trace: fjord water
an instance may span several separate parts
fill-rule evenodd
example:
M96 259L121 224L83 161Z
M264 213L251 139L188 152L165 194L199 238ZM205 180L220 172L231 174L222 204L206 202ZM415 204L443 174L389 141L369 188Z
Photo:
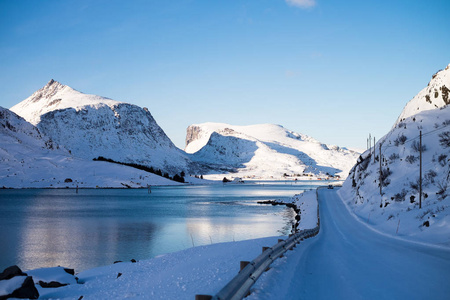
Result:
M0 270L15 264L25 270L42 267L61 266L74 268L78 271L98 266L110 264L118 260L145 259L166 253L206 244L289 234L294 216L293 211L283 206L260 205L255 202L260 200L279 199L290 197L314 186L297 184L271 184L190 186L170 187L153 187L150 194L146 189L80 189L77 194L74 189L44 189L0 190Z

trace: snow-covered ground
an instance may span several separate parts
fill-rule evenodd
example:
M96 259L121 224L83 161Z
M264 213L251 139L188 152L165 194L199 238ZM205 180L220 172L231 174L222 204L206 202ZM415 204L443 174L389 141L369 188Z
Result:
M291 203L295 204L300 210L300 219L298 228L299 230L310 229L315 228L317 224L317 199L316 190L310 190L294 196L291 200ZM288 203L290 201L285 201Z
M196 294L215 294L239 272L239 262L252 260L260 254L263 246L271 246L277 243L278 236L260 239L216 244L191 248L179 252L167 254L151 259L134 263L124 262L84 271L76 275L83 284L73 284L58 288L42 288L37 285L40 295L40 299L77 299L81 296L86 299L194 299ZM122 276L118 277L119 272Z

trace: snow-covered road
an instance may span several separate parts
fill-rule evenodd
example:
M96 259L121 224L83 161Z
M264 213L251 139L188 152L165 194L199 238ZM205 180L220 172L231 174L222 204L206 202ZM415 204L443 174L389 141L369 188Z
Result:
M450 299L450 249L409 242L377 233L355 219L348 211L335 191L323 189L319 191L321 226L319 235L304 242L273 265L271 271L264 274L253 287L254 292L246 299Z

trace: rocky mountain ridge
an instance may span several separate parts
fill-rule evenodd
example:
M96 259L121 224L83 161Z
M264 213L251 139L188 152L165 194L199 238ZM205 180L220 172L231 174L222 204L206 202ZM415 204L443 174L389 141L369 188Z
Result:
M197 170L197 164L193 163L186 154L175 146L156 122L148 109L131 104L120 102L99 96L84 94L51 79L48 84L23 101L10 109L15 112L31 123L35 124L40 131L56 143L63 146L75 156L87 159L93 159L100 156L122 162L139 164L160 169L173 175L183 171Z

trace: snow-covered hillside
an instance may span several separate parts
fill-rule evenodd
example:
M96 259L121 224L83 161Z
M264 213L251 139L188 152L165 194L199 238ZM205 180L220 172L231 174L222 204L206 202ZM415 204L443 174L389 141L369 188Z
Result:
M98 96L84 94L51 79L47 85L20 103L10 109L16 113L37 126L40 132L51 138L55 143L63 146L75 156L87 159L93 159L100 156L122 162L139 164L160 169L173 175L196 168L185 153L177 148L158 125L147 108L141 108L135 105L116 101Z
M415 239L450 245L450 106L441 103L435 104L439 107L432 108L421 106L411 111L411 107L425 103L419 101L425 91L421 91L405 108L394 128L371 149L362 154L351 171L340 192L342 197L354 213L362 219L384 232L396 234L398 227L398 235ZM448 79L450 71L448 67L443 71L436 74L428 86L436 87L438 80ZM422 209L419 208L420 170L420 149L422 153ZM381 146L381 169L382 195L380 195L380 144ZM420 131L422 131L422 148L420 148ZM414 110L419 113L411 115Z
M192 154L195 161L211 165L220 170L237 172L236 176L255 176L264 178L275 177L279 178L285 173L289 175L307 173L322 176L327 174L345 177L355 162L359 154L351 150L323 144L312 138L286 129L280 125L266 124L246 126L237 126L220 123L205 123L189 126L187 130L186 146L185 151Z
M428 84L426 88L422 89L413 99L409 101L403 110L398 119L395 125L407 118L416 114L422 111L431 110L442 107L446 105L450 104L450 63L445 69L440 71L433 75L431 80Z
M178 183L162 177L129 167L98 161L74 157L66 150L39 132L37 128L6 108L0 107L0 187L16 188L31 187L39 188L44 187L120 187L144 187L148 185L173 185Z

